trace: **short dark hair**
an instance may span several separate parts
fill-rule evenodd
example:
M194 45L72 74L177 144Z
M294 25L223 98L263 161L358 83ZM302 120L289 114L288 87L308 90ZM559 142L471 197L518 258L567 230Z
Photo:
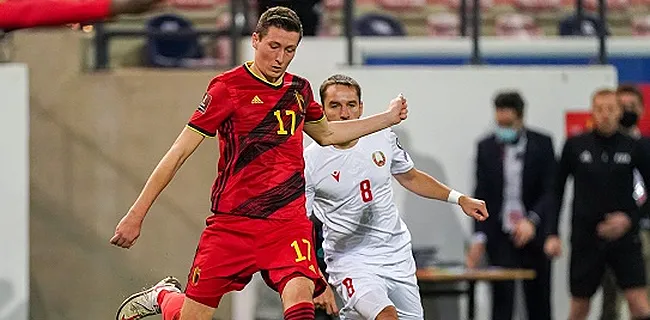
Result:
M263 13L261 15L255 28L254 32L258 34L261 38L267 35L270 27L276 27L291 32L298 32L301 40L303 36L303 28L300 19L296 13L288 7L277 6L268 9Z
M616 94L630 94L634 95L638 98L642 105L644 104L644 99L643 95L637 86L629 84L623 84L618 87L616 91Z
M495 108L500 109L502 108L513 109L519 118L523 118L525 103L519 92L515 91L504 91L499 93L498 93L494 99L494 104Z
M321 85L319 91L320 95L321 103L324 104L325 98L325 93L328 88L333 85L342 85L354 88L356 91L360 103L361 100L361 88L358 82L351 77L346 75L340 74L335 74L326 79Z

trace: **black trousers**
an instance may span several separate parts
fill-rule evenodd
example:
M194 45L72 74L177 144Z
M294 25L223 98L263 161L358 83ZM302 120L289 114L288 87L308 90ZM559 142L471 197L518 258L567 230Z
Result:
M551 270L551 260L548 259L540 245L531 241L528 245L520 249L515 247L505 235L501 241L492 238L487 244L487 253L491 265L507 268L516 268L533 269L536 273L536 279L523 281L528 320L550 320L552 317L550 288ZM515 281L500 281L492 283L492 320L513 320Z

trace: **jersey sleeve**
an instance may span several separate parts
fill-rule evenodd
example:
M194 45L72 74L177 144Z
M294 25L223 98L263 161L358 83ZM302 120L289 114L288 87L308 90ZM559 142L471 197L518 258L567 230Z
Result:
M215 81L210 84L199 105L188 122L187 126L191 129L207 137L215 137L217 130L223 121L230 117L235 110L235 106L224 83L220 81Z
M404 173L410 170L414 167L414 164L411 157L403 148L400 144L397 135L391 130L387 130L388 139L390 140L392 152L391 174L399 174Z
M317 122L321 121L325 119L322 106L315 100L311 86L309 82L307 82L304 92L305 100L306 112L305 119L306 122Z
M312 218L313 214L313 204L315 196L315 187L313 183L313 179L310 168L307 164L305 167L305 192L306 202L305 202L307 217Z

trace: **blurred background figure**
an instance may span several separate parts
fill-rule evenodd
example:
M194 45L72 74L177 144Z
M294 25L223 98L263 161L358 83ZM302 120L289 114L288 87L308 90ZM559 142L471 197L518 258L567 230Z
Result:
M552 193L555 158L552 141L549 136L528 128L524 123L524 112L525 102L517 91L502 91L497 94L494 100L496 131L479 142L476 161L476 184L475 197L486 201L491 217L483 222L476 221L474 239L467 255L467 266L475 269L486 251L490 266L532 269L536 271L536 279L523 282L528 319L551 320L550 290L551 262L543 251L544 232L543 227L549 210ZM515 303L515 281L501 281L492 283L492 319L499 320L517 319L513 314Z
M633 197L634 189L634 170L638 169L646 184L650 179L650 153L640 147L636 140L619 131L622 110L614 90L604 89L594 93L592 100L593 131L569 138L564 145L558 170L554 208L548 220L548 235L545 245L545 252L550 256L555 257L561 254L562 249L558 234L558 222L564 197L565 185L570 175L574 180L571 233L571 262L569 274L571 301L569 318L573 320L586 319L589 314L591 299L601 284L606 268L610 268L615 276L617 286L624 292L632 319L647 319L650 315L650 306L647 299L645 269L639 235L639 219L643 212L647 212L647 205L640 210Z
M625 134L635 139L641 139L640 143L647 143L647 138L642 137L638 124L644 113L644 101L642 93L636 86L623 84L617 88L616 93L618 102L623 111L620 121L620 131ZM616 280L612 271L608 269L603 280L603 300L601 316L601 320L616 320L620 318L620 313L621 299L616 286ZM650 220L647 213L641 213L639 224L639 233L643 248L643 253L646 269L646 279L650 274L649 270L650 264ZM634 198L640 208L645 202L647 197L643 180L638 170L634 169Z

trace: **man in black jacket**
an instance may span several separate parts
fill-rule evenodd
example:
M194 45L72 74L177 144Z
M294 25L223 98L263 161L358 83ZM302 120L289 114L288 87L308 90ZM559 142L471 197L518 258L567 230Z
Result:
M617 92L617 99L622 108L623 112L620 122L620 131L635 139L643 139L639 143L649 143L648 139L641 136L640 130L638 126L639 120L643 115L644 109L644 101L642 93L635 85L619 85ZM620 319L620 302L616 280L610 269L607 273L602 283L603 289L603 303L602 307L601 320L616 320ZM646 280L648 276L648 269L650 266L650 220L647 213L641 214L639 235L642 242L642 246L646 269ZM641 176L636 170L634 173L634 198L639 206L642 206L647 197Z
M562 247L558 232L558 225L564 194L566 180L571 175L574 181L574 191L572 213L570 280L571 301L569 320L585 320L590 310L590 299L599 287L606 268L610 268L615 276L618 287L622 289L629 306L630 313L633 319L650 319L650 306L647 300L645 270L638 231L641 212L647 212L649 202L639 209L633 196L634 182L634 169L638 170L647 186L650 181L650 152L632 137L619 132L619 122L623 113L614 90L600 90L595 93L592 100L592 115L594 131L567 139L565 144L558 169L553 214L549 216L545 251L550 256L560 256Z
M476 190L474 196L485 201L489 211L498 213L489 220L475 223L475 234L467 258L467 265L471 268L475 267L485 251L491 265L512 268L535 269L536 279L523 282L529 319L534 320L551 320L550 291L551 262L543 251L544 231L540 228L543 224L552 200L553 175L556 162L551 137L524 127L524 101L518 92L502 92L495 97L497 130L479 143L476 164ZM513 312L515 285L513 281L492 283L492 318L498 320L513 320Z

